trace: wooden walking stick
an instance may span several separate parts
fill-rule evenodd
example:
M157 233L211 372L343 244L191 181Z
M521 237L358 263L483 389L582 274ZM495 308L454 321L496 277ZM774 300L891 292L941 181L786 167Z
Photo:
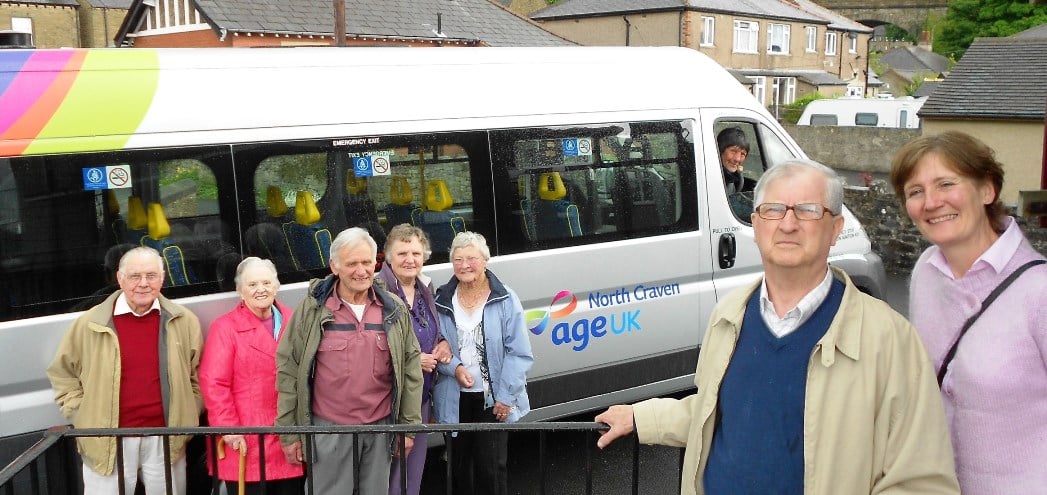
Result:
M246 469L246 445L243 445L243 449L237 449L239 453L238 482L238 495L245 495ZM225 443L223 438L219 437L217 446L218 454L218 458L221 460L225 458Z

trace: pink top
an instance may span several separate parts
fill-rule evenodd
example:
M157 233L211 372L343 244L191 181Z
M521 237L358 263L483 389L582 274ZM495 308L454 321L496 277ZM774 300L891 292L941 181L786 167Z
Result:
M382 305L371 290L360 321L350 307L339 298L335 290L324 304L333 313L335 321L326 325L317 351L312 410L314 415L337 424L372 424L391 415L392 400L393 370L387 337L382 320Z
M959 482L964 495L999 493L1040 493L1047 487L1047 264L1029 269L1012 283L966 333L944 379L942 394L952 437ZM917 329L937 370L966 320L979 310L982 301L1012 272L1027 261L1043 257L1032 248L1013 220L1009 219L1008 228L962 278L954 280L937 246L928 247L915 265L910 286L910 319Z

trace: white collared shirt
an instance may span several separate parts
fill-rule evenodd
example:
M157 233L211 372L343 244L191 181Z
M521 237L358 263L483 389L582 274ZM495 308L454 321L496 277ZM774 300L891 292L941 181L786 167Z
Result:
M131 309L124 293L121 293L115 303L113 315L115 316L128 313L134 314L135 316L140 317L144 316L153 310L160 310L160 306L158 298L154 300L151 306L148 310L141 314L136 313Z
M828 269L822 282L801 299L795 308L788 311L783 318L779 318L773 303L768 299L767 292L766 279L761 283L760 294L760 303L761 315L766 325L776 337L781 338L793 332L808 320L813 313L824 301L828 295L832 284L832 271Z

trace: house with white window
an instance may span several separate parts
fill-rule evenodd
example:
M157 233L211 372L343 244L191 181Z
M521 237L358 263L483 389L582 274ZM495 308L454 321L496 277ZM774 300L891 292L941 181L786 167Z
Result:
M20 0L16 1L0 0L0 31L12 31L29 34L32 46L39 48L80 48L113 46L113 40L119 27L125 16L131 0Z
M148 47L262 47L336 44L331 0L133 0L115 41L121 46ZM575 44L543 29L535 23L510 11L492 0L456 0L451 7L444 0L413 0L409 2L395 2L364 0L345 0L345 36L343 43L348 46L569 46Z
M582 45L605 46L684 46L705 53L746 81L753 95L773 111L807 94L817 92L825 96L869 95L868 41L874 30L806 0L643 0L621 1L591 0L561 0L554 5L537 11L530 17L547 30Z

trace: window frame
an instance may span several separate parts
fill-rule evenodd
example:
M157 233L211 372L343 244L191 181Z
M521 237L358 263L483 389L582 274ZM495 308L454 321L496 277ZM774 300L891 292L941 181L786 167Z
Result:
M733 39L733 53L755 54L759 54L759 48L758 39L760 30L758 21L734 20ZM744 42L747 46L740 46L740 42Z
M791 27L789 24L777 23L768 23L767 49L767 53L771 55L790 55L791 33ZM774 51L773 46L778 46L780 50ZM778 45L773 44L776 39L780 42Z
M836 55L837 53L838 33L833 31L827 31L825 37L825 55Z
M806 42L805 47L805 53L817 53L817 39L818 39L816 26L807 26L805 29Z
M711 47L715 45L715 18L711 16L701 16L702 26L700 41L699 45L703 47Z

